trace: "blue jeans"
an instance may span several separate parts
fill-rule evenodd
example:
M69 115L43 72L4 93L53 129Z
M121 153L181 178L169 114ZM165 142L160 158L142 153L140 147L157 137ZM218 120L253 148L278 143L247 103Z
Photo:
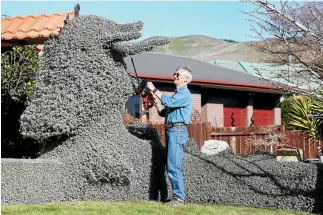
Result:
M174 126L176 127L166 128L167 155L167 169L169 178L171 182L173 195L177 196L183 200L185 199L184 186L182 170L183 150L184 145L187 143L188 139L188 131L186 126Z

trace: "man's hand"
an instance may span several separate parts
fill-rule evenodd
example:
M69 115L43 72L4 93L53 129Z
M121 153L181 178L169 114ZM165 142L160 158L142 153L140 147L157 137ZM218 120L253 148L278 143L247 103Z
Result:
M153 93L151 93L152 96L155 104L156 103L158 102L161 103L160 98L158 97Z
M154 100L154 105L159 115L160 116L165 117L165 112L162 106L161 101L157 96L153 94Z
M162 111L162 105L160 101L156 102L154 102L154 105L159 113Z
M152 82L147 82L147 88L152 91L155 87Z
M151 91L152 91L156 88L155 87L152 82L147 82L147 88ZM157 99L161 99L162 93L161 92L157 90L155 93L151 93L154 94L159 98Z

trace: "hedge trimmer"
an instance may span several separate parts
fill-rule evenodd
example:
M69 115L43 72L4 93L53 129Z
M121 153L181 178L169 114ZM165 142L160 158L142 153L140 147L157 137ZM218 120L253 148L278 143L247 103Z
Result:
M147 87L147 81L146 79L142 79L142 80L140 83L136 70L135 65L132 57L131 59L132 63L134 68L134 70L138 84L138 86L136 90L137 94L143 98L143 102L144 108L146 111L150 109L150 108L154 106L154 100L152 95L150 91Z

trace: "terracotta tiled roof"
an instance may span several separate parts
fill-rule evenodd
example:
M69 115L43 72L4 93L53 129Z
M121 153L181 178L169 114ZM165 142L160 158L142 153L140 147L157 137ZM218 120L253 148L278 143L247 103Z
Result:
M47 38L53 32L56 36L61 28L64 24L64 21L69 13L69 19L73 19L74 15L73 11L68 13L57 13L49 15L44 14L36 16L31 15L22 17L20 16L10 18L6 18L1 20L1 40L20 40L30 38Z

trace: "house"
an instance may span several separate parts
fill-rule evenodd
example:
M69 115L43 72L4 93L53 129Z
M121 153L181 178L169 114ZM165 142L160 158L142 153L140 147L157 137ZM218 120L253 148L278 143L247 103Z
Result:
M192 121L199 121L210 122L216 126L244 126L281 125L281 111L279 105L280 96L284 93L274 86L253 75L218 66L184 57L149 52L132 56L134 60L139 77L154 82L156 87L170 96L175 89L172 82L175 69L180 66L186 66L193 70L193 82L188 84L193 96L193 110ZM37 44L37 49L41 52L44 42L48 39L51 34L57 35L62 27L67 16L71 19L75 16L72 11L67 13L57 13L49 15L29 16L8 18L2 19L2 30L1 41L2 51L17 45ZM126 105L126 109L135 116L143 112L143 107L138 96L130 98ZM156 110L152 107L142 118L147 118L152 122L163 122L163 120L158 114ZM129 57L125 58L128 72L135 78L133 66Z
M253 75L264 78L264 79L273 80L279 83L293 88L294 87L307 90L315 91L319 90L322 86L323 82L316 77L309 73L305 67L299 64L293 64L289 66L285 64L282 65L274 63L253 63L237 61L213 60L210 63L221 67ZM300 73L296 71L305 71Z
M225 127L240 126L256 126L277 125L281 125L281 111L279 106L280 98L284 92L280 90L275 86L260 78L253 75L214 65L204 62L185 57L151 52L148 52L132 56L137 72L139 78L143 78L153 82L158 89L170 96L175 91L175 87L173 83L173 74L178 66L185 66L191 69L193 74L193 80L189 85L193 98L193 110L192 121L210 122L215 126ZM132 97L128 102L126 107L131 114L142 112L142 105L139 105L139 97ZM146 112L145 116L151 123L163 122L163 120L158 114L155 108L151 108ZM135 77L134 69L130 57L125 58L128 72Z

